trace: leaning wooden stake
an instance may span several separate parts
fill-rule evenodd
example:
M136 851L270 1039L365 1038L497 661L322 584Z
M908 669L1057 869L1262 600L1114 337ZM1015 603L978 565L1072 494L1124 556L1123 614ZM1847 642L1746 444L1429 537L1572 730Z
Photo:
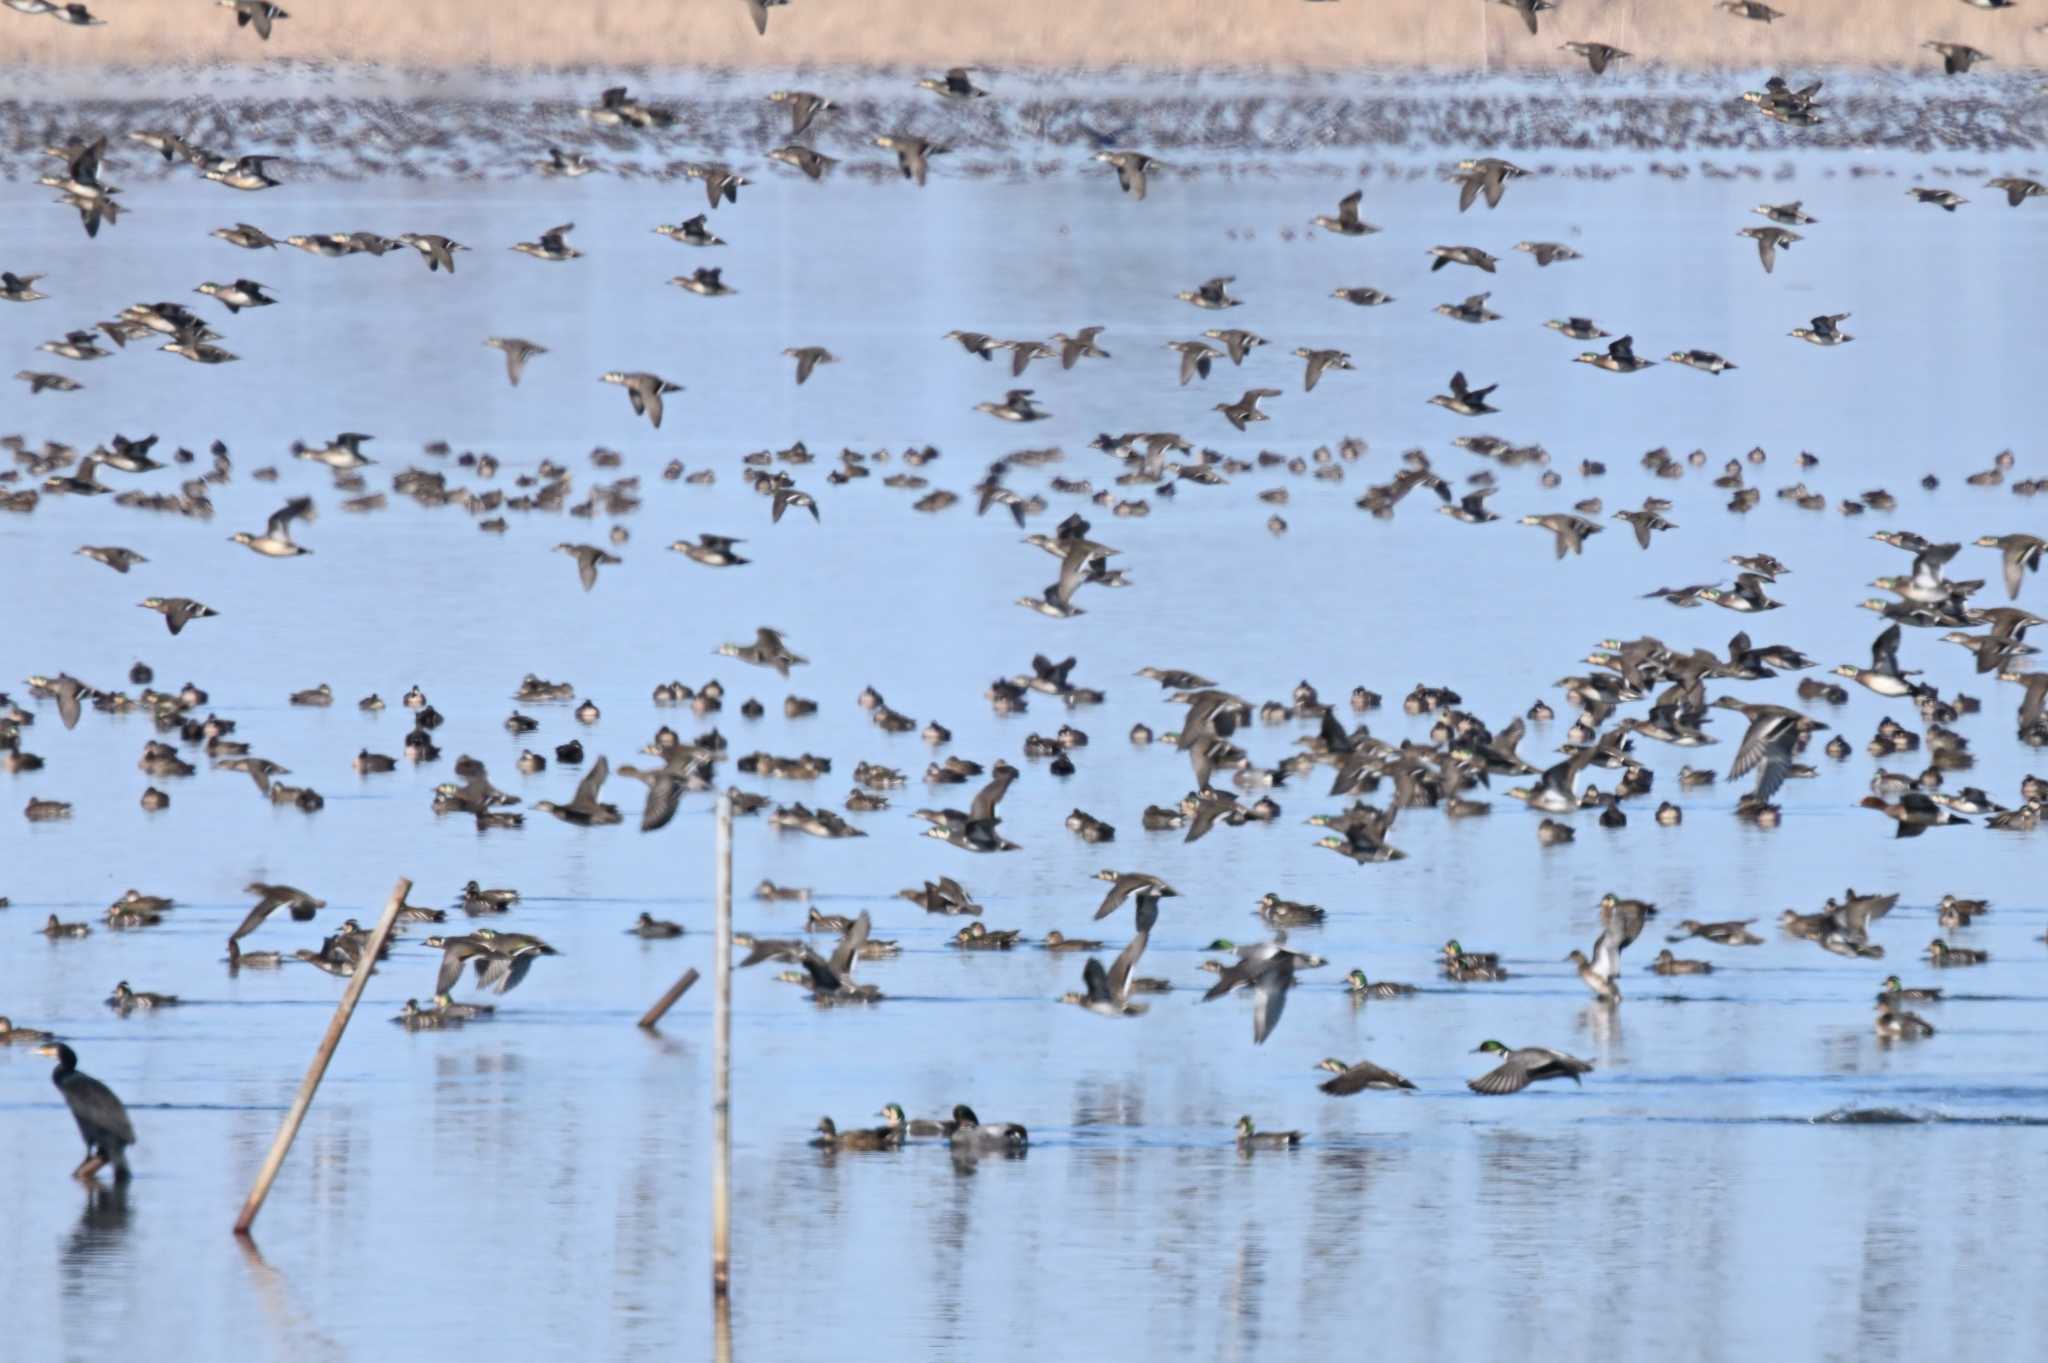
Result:
M399 911L411 889L412 881L400 878L356 970L351 978L323 1039L234 1226L236 1235L247 1236L287 1155L328 1066L393 927Z
M643 1016L637 1024L640 1028L652 1030L670 1008L699 978L699 972L692 967L687 969L679 979Z
M714 1301L722 1301L729 1295L730 1169L730 1009L732 936L732 801L728 791L718 797L715 886L716 925L714 943L714 1034L713 1177L712 1200L713 1241L712 1264Z

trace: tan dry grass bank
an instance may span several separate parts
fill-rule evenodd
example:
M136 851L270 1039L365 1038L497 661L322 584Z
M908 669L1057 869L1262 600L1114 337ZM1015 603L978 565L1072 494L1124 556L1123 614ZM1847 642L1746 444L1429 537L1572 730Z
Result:
M757 37L741 0L285 0L290 14L267 45L206 0L90 0L107 25L86 30L0 10L0 63L148 63L292 58L444 66L908 64L936 68L963 62L1038 67L1428 64L1456 66L1571 62L1557 47L1567 39L1606 41L1653 60L1690 65L1805 67L1821 64L1928 65L1933 55L1918 48L1928 38L1968 42L2010 66L2048 60L2048 38L2030 31L2048 12L2040 5L1987 14L1955 0L1772 0L1788 17L1769 25L1735 19L1704 0L1564 0L1532 38L1515 13L1485 0L877 0L795 0L772 11L767 38Z

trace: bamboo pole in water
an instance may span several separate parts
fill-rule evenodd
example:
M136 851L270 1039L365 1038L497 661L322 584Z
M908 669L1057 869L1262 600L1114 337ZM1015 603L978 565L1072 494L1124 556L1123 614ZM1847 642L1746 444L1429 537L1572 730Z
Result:
M712 1218L713 1228L712 1283L714 1302L723 1303L729 1296L730 1182L730 1112L732 904L732 798L729 791L720 794L717 810L715 889L716 925L714 943L714 1074Z
M674 985L644 1014L637 1024L642 1029L653 1030L668 1010L699 979L699 972L692 967L687 969Z
M412 881L402 877L397 883L358 967L352 976L321 1043L234 1226L235 1234L246 1238L285 1159L372 972L390 934L399 911L412 887Z

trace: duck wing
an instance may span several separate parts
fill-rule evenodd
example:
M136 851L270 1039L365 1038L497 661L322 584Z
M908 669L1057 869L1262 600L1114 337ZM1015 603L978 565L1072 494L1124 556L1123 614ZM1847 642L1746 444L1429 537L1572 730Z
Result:
M1488 1073L1468 1082L1468 1088L1477 1093L1492 1095L1504 1095L1519 1092L1528 1087L1534 1078L1529 1070L1511 1056Z
M295 520L304 520L310 523L314 519L315 507L311 497L301 496L290 500L268 519L266 533L271 538L291 544L290 525Z
M1148 946L1150 926L1141 910L1139 931L1119 954L1107 974L1106 981L1110 997L1120 1004L1127 1000L1130 990L1130 981L1137 963ZM1099 964L1091 959L1090 966Z
M1085 963L1083 969L1083 978L1086 1002L1091 1005L1100 1004L1115 1004L1119 1001L1112 991L1107 979L1107 974L1099 958L1090 957Z
M848 978L861 950L868 941L871 925L869 913L864 909L846 931L835 949L830 964L832 971L843 979Z
M601 754L577 787L568 807L584 810L590 810L596 808L600 791L609 774L608 759Z
M991 824L998 822L996 810L1016 776L1015 768L1006 768L989 781L975 796L970 806L969 817L970 822L985 822Z
M1294 955L1283 950L1275 954L1252 982L1255 999L1253 1022L1254 1044L1263 1044L1279 1021L1284 1009L1286 996L1294 981Z

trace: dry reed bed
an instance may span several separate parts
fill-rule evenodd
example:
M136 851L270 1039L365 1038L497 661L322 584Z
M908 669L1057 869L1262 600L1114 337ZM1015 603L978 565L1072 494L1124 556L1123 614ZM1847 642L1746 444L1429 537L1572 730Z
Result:
M1605 40L1652 60L1683 66L1897 65L1928 62L1918 45L1928 39L1968 42L2013 67L2048 63L2048 36L2031 31L2044 17L2039 5L1983 13L1954 0L1772 0L1787 16L1771 25L1734 19L1705 0L1563 0L1532 38L1512 11L1480 0L999 0L797 0L771 11L769 34L758 38L739 0L311 0L293 7L268 45L202 0L93 0L107 26L82 29L0 10L0 62L84 64L263 61L273 57L447 66L916 64L937 67L966 62L1016 66L1400 65L1491 66L1569 62L1557 45L1568 38Z

